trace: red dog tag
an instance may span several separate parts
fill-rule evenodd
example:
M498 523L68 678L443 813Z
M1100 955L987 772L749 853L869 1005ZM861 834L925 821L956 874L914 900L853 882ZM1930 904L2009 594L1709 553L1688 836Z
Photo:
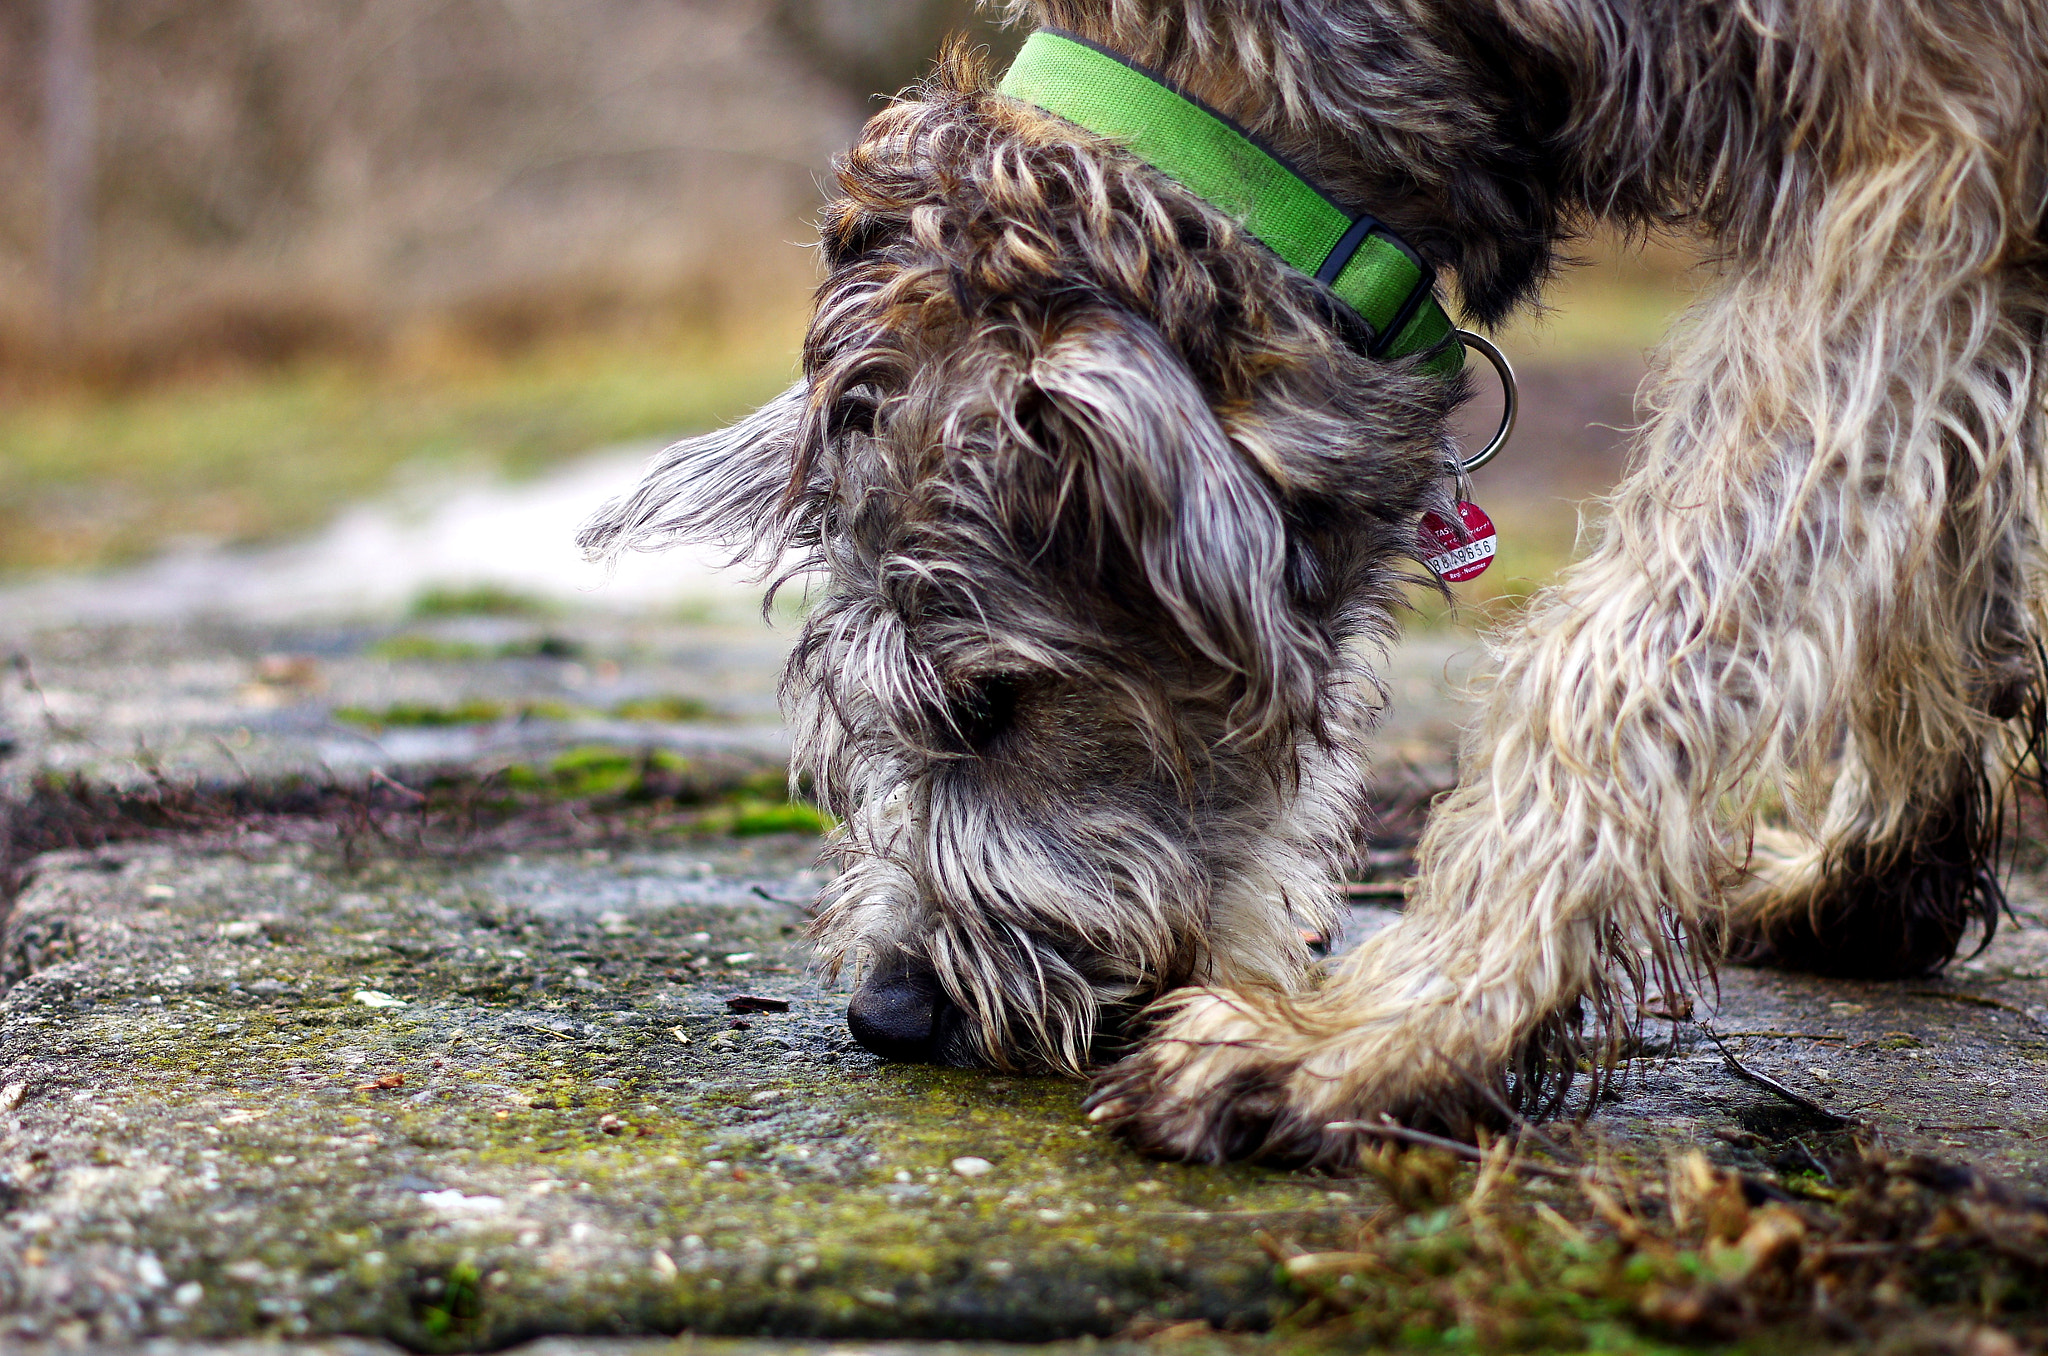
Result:
M1475 504L1460 500L1456 506L1463 530L1434 512L1425 512L1420 521L1423 562L1444 581L1454 583L1470 580L1486 570L1497 552L1497 532L1488 515Z

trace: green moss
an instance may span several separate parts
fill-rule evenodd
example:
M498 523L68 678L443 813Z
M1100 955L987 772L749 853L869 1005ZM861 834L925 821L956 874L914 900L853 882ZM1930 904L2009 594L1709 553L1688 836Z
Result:
M565 751L541 769L522 766L506 770L506 784L520 789L537 790L568 798L619 797L647 788L651 778L658 776L679 777L691 770L688 760L667 750L630 750L595 744Z
M578 641L550 634L489 646L463 641L452 641L426 635L407 633L385 638L368 647L366 653L373 657L402 662L471 662L488 660L537 658L571 660L583 657L584 648Z
M369 646L366 652L370 657L401 662L430 661L466 662L491 658L490 647L467 642L449 641L417 634L402 634L385 638Z
M610 714L619 719L658 722L696 722L714 718L716 714L711 706L699 699L674 695L636 697L620 702L612 708Z
M432 1278L421 1287L417 1315L420 1325L436 1343L456 1349L464 1348L484 1327L480 1284L482 1277L471 1263L464 1261L451 1266L444 1276Z
M500 585L486 583L464 586L438 586L425 589L415 597L409 608L409 615L418 618L462 616L533 617L550 615L559 609L545 599Z
M335 708L331 715L339 722L377 729L396 727L441 727L494 723L507 717L508 709L504 703L480 699L472 699L448 706L401 702L379 709L346 706Z
M376 730L388 728L432 728L495 723L510 718L545 720L568 720L576 714L575 709L560 702L528 702L515 705L484 699L470 699L451 705L400 702L380 709L347 706L335 708L331 714L335 720Z
M838 820L811 805L787 800L775 802L744 798L706 812L698 824L699 832L744 837L781 833L824 834L836 826Z

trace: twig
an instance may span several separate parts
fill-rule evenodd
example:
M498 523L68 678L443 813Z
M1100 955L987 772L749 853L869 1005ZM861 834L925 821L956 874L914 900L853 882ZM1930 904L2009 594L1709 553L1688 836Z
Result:
M1459 1141L1419 1131L1394 1123L1375 1124L1366 1122L1340 1121L1328 1123L1322 1128L1326 1131L1351 1131L1396 1140L1417 1146L1435 1149L1470 1162L1482 1162L1485 1156L1482 1150ZM1519 1158L1510 1158L1509 1165L1515 1169L1560 1180L1576 1180L1577 1173Z
M1935 998L1962 1004L2006 1011L2021 1017L2039 1029L2048 1030L2048 1027L2030 1013L2016 1005L1997 999L1977 995L1930 989L1906 990L1908 996Z
M45 729L51 734L64 739L83 742L94 748L100 747L82 727L74 726L60 719L53 710L47 694L35 677L29 657L25 652L14 652L6 662L16 673L26 690L34 696L39 704Z
M1721 1033L1725 1038L1759 1038L1805 1040L1820 1042L1846 1042L1846 1036L1823 1033L1808 1033L1771 1030L1755 1030L1751 1031L1733 1031Z
M1791 1141L1799 1152L1823 1179L1830 1188L1838 1185L1831 1170L1811 1149L1801 1138L1796 1138Z
M1499 1092L1462 1064L1453 1062L1449 1065L1473 1091L1516 1127L1517 1137L1532 1140L1553 1157L1575 1166L1580 1166L1582 1161L1578 1155L1568 1151L1542 1132L1525 1116L1502 1097Z
M397 793L404 799L408 799L416 805L424 804L428 798L422 793L397 781L380 768L373 768L368 772L369 779Z
M758 884L750 886L750 892L754 895L777 905L798 909L808 915L816 915L817 898L814 894L809 900L785 899L773 894Z
M1843 1128L1853 1124L1852 1120L1831 1111L1774 1079L1754 1071L1741 1063L1727 1048L1720 1035L1705 1023L1700 1023L1700 1028L1716 1046L1729 1070L1738 1077L1768 1091L1823 1121L1831 1128Z

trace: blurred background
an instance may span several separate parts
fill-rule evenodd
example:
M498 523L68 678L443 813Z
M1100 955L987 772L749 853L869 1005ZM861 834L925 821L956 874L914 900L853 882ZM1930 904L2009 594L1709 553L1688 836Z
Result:
M944 33L963 28L1002 51L1010 42L960 0L14 0L0 12L0 621L406 609L428 596L535 597L594 608L688 606L746 591L696 560L641 561L604 585L575 559L567 533L600 499L624 487L653 446L743 412L788 381L816 263L808 244L833 156L885 93L917 78ZM1581 504L1615 477L1645 355L1685 296L1685 256L1594 239L1544 316L1501 337L1523 373L1523 432L1478 487L1504 532L1502 557L1454 613L1429 612L1452 626L1494 619L1570 557Z

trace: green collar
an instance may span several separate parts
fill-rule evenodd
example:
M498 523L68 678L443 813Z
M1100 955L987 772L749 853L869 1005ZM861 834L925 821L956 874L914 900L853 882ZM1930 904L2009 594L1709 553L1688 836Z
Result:
M1434 272L1404 241L1370 215L1351 217L1278 157L1226 118L1129 61L1068 33L1043 28L1029 37L1001 83L1001 91L1115 141L1240 223L1289 265L1318 279L1364 321L1370 335L1368 354L1391 359L1429 353L1424 368L1448 377L1462 369L1463 357L1453 326L1434 295Z

